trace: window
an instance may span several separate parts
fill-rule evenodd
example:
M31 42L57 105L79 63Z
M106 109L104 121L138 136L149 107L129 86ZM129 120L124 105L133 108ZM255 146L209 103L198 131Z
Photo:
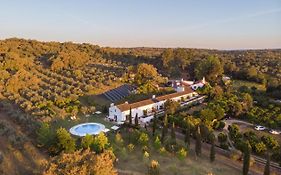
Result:
M131 115L126 115L126 120L128 121L130 116Z

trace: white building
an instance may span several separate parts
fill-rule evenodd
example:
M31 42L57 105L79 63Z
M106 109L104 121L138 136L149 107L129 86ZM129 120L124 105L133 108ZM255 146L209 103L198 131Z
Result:
M201 87L205 86L206 82L204 76L203 79L199 81L187 81L182 79L180 80L173 80L172 82L172 86L175 90L175 91L179 92L184 91L184 87L185 88L191 87L193 90L197 90L199 88L203 88Z
M113 121L119 122L128 120L130 113L130 108L132 113L133 123L135 116L139 117L139 121L145 123L150 121L153 117L152 117L154 112L163 112L164 104L168 99L170 99L176 101L181 102L181 104L187 105L189 101L195 102L197 98L203 102L203 98L199 98L199 95L195 91L190 88L192 87L184 86L186 87L179 88L179 91L174 93L157 97L153 96L152 98L130 104L126 102L122 104L118 105L111 104L109 108L109 114L108 118Z

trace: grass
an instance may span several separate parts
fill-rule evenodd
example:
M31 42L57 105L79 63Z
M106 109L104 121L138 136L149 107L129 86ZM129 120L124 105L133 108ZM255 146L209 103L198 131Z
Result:
M88 117L84 116L78 116L76 120L72 120L68 119L60 120L56 122L53 123L52 126L55 130L60 127L62 127L68 129L69 129L74 126L81 123L94 122L104 124L106 128L111 128L114 124L110 122L104 120L105 116L104 114L93 114Z
M199 175L205 175L209 173L219 175L223 175L227 173L229 175L238 175L242 173L237 170L222 164L214 162L215 163L210 163L209 158L202 156L196 159L194 153L190 153L186 159L182 161L173 155L168 154L166 155L161 155L153 151L150 155L150 160L157 160L160 165L160 170L161 174L165 175L169 175L173 174L182 175L190 174ZM117 168L124 169L141 173L147 173L147 163L143 160L142 155L142 151L139 151L139 148L135 148L137 149L131 153L130 153L125 157L117 153L119 160L117 164Z
M250 88L252 87L256 87L258 90L265 91L266 89L265 85L260 84L258 83L252 82L241 80L233 80L232 82L233 84L233 88L237 90L241 87L244 86L246 86Z
M223 175L227 173L229 175L237 175L241 174L241 171L217 161L211 163L208 156L209 152L199 157L196 156L193 150L193 145L189 152L187 158L183 160L179 160L175 154L169 153L161 154L156 150L152 146L151 140L153 140L151 135L150 135L149 153L149 160L143 158L143 153L142 148L139 144L135 144L135 149L131 152L123 147L127 145L126 142L128 135L126 131L122 130L121 133L123 138L125 142L124 146L118 146L113 142L115 153L118 159L116 166L119 169L129 171L133 174L136 173L146 174L148 165L151 160L157 160L160 165L160 174L165 175L169 175L173 174L178 175L187 175L185 174L194 175L203 175L210 174ZM114 140L114 133L109 135L110 140ZM183 142L179 140L177 142L182 146Z

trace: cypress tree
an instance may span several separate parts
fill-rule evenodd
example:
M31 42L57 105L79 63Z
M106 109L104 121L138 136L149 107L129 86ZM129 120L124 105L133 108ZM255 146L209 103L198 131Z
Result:
M168 119L167 114L165 114L163 127L162 130L161 142L163 145L166 136L168 123Z
M250 156L251 148L249 143L247 141L244 146L243 162L243 175L248 175L248 173L250 165Z
M215 145L213 141L212 144L210 152L210 161L213 162L214 162L215 158Z
M174 122L173 122L171 130L171 140L173 145L176 145L176 137L175 130L175 126Z
M157 126L157 122L156 115L154 115L153 124L153 129L152 127L153 131L152 129L153 135L154 137L155 135L156 128Z
M129 125L132 126L132 110L130 106L129 120Z
M187 123L185 131L185 137L184 142L185 140L185 144L189 146L190 144L190 127L189 123Z
M3 167L1 165L4 161L4 157L1 151L0 152L0 174L1 174L5 173L3 171Z
M215 136L212 132L209 137L211 144L212 144L210 152L210 161L213 162L214 162L215 158L215 153L216 155L215 148Z
M267 160L264 170L264 175L270 175L270 156L268 152L267 156Z
M139 124L138 121L138 113L136 113L135 120L135 126L137 129Z
M201 135L199 126L197 126L196 137L195 151L197 156L200 156L201 154L201 148L202 147L201 143L202 145L201 140Z

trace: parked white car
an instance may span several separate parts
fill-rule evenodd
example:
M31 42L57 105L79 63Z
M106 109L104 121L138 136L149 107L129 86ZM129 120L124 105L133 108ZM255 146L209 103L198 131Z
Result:
M266 127L258 125L259 126L255 126L255 130L257 130L261 131L266 129Z
M272 134L277 134L275 135L281 134L281 131L273 130L268 131Z

